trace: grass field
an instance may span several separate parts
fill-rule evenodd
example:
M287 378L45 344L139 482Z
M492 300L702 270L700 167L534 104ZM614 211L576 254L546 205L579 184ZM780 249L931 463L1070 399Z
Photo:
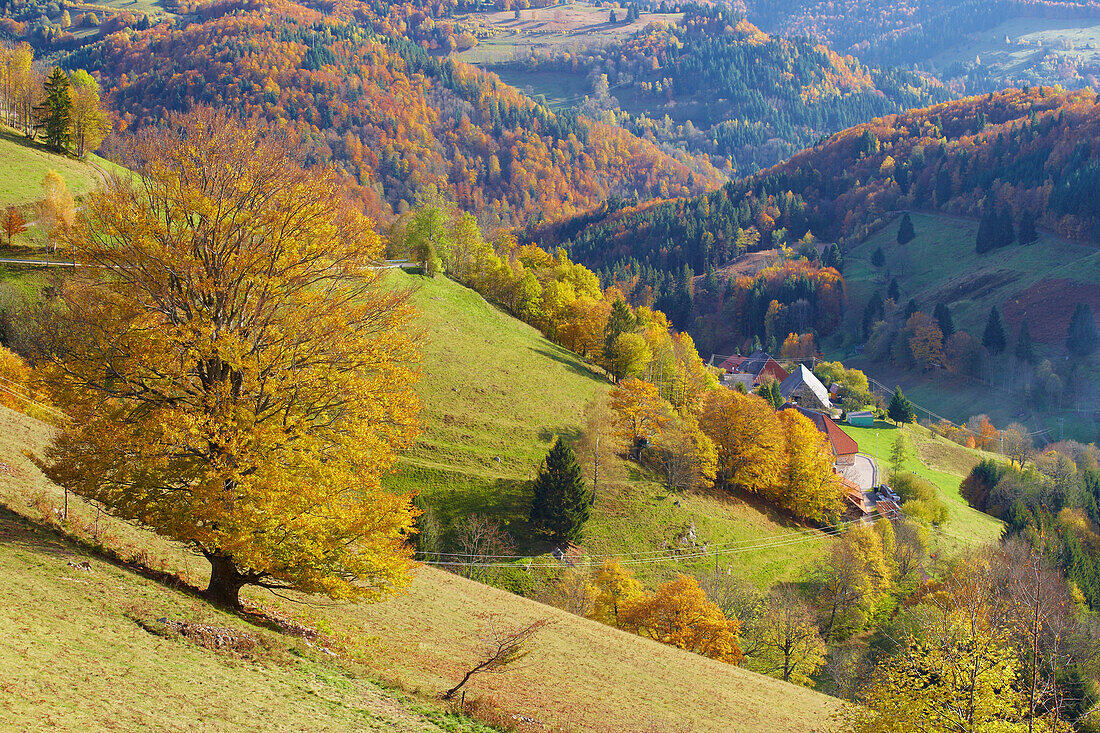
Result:
M500 64L523 59L534 53L553 53L602 46L623 40L654 22L675 22L681 18L681 14L644 13L632 23L623 22L626 10L622 8L614 9L618 22L612 25L609 21L611 10L581 3L563 4L542 8L521 10L519 20L512 11L475 12L457 16L461 20L469 21L490 28L495 35L482 40L476 47L456 53L456 57L473 64L484 65Z
M1100 314L1100 246L1072 242L1041 233L1039 242L1028 246L1013 246L978 255L974 248L978 222L969 219L913 213L916 238L903 247L896 244L897 223L892 223L846 252L844 274L851 304L859 310L875 289L884 294L891 278L898 278L902 303L914 297L920 309L930 314L938 302L949 304L956 327L981 337L990 308L996 305L1004 317L1011 347L1025 315L1039 356L1056 362L1065 358L1064 339L1071 314L1078 301L1091 302L1094 314ZM899 383L911 400L958 423L983 412L1001 427L1013 420L1023 420L1033 429L1045 427L1050 438L1073 437L1087 442L1098 439L1097 427L1089 414L1067 411L1038 416L1031 415L1027 404L995 378L993 384L938 372L913 374L843 352L832 354L850 366L859 368L889 387ZM1100 371L1100 359L1084 362L1083 392L1073 406L1100 406L1100 391L1093 386ZM881 270L870 265L871 255L881 246L887 261Z
M103 178L99 168L112 172L120 169L111 162L90 154L88 162L50 152L38 143L33 143L12 129L0 125L0 206L30 204L42 199L42 181L48 171L55 170L64 178L70 191L77 197L84 195L100 184Z
M402 459L399 473L389 482L396 488L422 490L427 502L447 525L477 511L500 518L526 554L546 552L550 547L532 541L527 519L531 498L530 482L556 434L572 441L581 431L583 409L590 400L611 390L611 384L570 352L552 344L532 328L499 311L474 292L444 279L394 272L395 286L413 288L426 335L421 392L425 430L414 450ZM698 543L759 545L803 528L769 509L721 493L670 493L658 480L622 461L617 469L623 479L600 493L582 543L591 554L630 554L665 549L694 523ZM796 580L831 538L814 532L797 546L733 552L720 558L720 564L764 586L779 580ZM711 558L638 567L639 576L651 583L672 573L714 566Z
M374 605L299 603L257 591L245 594L269 611L321 629L342 643L335 659L299 639L217 611L187 593L173 590L102 560L25 518L63 505L62 494L23 456L23 450L40 450L50 436L50 427L0 406L0 504L0 546L0 579L7 591L0 600L0 706L7 723L20 730L110 730L114 729L480 731L480 725L446 714L433 700L455 681L474 654L480 614L492 613L504 624L550 619L531 656L510 674L477 678L468 687L473 698L511 714L522 714L546 724L519 730L622 731L728 731L731 725L747 733L825 730L839 704L826 696L625 633L435 569L419 569L410 594ZM147 566L179 573L193 584L202 584L208 569L203 560L156 536L104 515L98 518L100 541L127 555L138 554ZM160 618L205 623L247 632L261 639L259 649L241 655L209 650L158 632ZM97 512L75 497L69 499L70 514L91 527ZM71 566L88 560L88 572Z
M935 550L949 552L961 547L995 543L1000 536L1003 523L995 518L971 508L959 493L959 484L972 467L987 454L964 447L937 436L921 426L909 425L901 428L909 443L911 456L904 465L905 469L934 483L948 508L949 520L934 536L936 540ZM857 441L861 452L876 458L883 482L889 469L889 454L900 429L887 421L876 421L874 428L862 428L844 425L843 429Z

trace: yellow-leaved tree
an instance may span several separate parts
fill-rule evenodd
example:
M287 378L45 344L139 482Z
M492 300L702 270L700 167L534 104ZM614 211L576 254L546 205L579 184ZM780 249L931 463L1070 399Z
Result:
M406 587L413 564L407 540L417 514L410 497L383 491L381 479L417 432L418 401L413 390L417 358L406 295L383 287L371 265L383 256L372 222L343 203L339 181L331 171L307 172L280 138L208 110L200 110L135 136L129 161L139 176L112 179L105 189L92 195L67 236L81 268L59 288L60 306L44 321L42 342L54 395L73 420L39 462L51 479L117 514L196 548L212 563L208 598L236 607L244 584L293 588L341 599L374 599Z

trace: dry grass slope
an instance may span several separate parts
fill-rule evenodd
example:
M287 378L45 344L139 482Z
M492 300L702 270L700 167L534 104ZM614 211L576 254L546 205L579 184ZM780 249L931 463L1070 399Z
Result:
M379 687L373 680L388 679L421 696L435 697L454 681L474 655L478 613L493 613L513 624L550 616L555 622L540 638L535 653L511 674L475 679L469 691L504 710L538 719L556 730L594 731L707 730L757 732L826 730L838 703L829 697L637 637L441 571L421 568L408 595L375 605L301 605L256 592L251 600L317 626L349 643L348 660L332 660L298 639L261 629L97 557L26 520L42 505L59 506L63 498L22 453L40 449L49 438L50 427L0 406L0 502L7 506L0 518L0 581L8 591L0 599L0 711L19 730L163 729L198 726L206 730L479 730L475 723L446 717L432 706ZM146 554L150 564L176 570L196 584L208 572L201 559L141 529L104 517L100 526L112 545ZM148 633L161 617L226 626L262 637L260 652L244 656L202 649L180 639ZM71 512L92 523L96 513L80 500L70 498ZM90 572L70 566L88 560Z

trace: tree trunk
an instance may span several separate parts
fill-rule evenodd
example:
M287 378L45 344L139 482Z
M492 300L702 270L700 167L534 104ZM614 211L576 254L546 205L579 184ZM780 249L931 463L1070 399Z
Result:
M214 603L232 609L240 609L239 591L246 583L246 578L238 570L231 557L215 553L204 553L211 564L211 573L209 585L206 592L208 599Z

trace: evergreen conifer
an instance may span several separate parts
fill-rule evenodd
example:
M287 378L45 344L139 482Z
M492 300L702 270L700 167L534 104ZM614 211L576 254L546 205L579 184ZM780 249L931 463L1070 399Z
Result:
M534 483L534 494L530 516L532 525L556 541L571 542L579 539L583 525L589 516L593 495L584 482L581 468L573 450L558 437L555 441L541 467Z

